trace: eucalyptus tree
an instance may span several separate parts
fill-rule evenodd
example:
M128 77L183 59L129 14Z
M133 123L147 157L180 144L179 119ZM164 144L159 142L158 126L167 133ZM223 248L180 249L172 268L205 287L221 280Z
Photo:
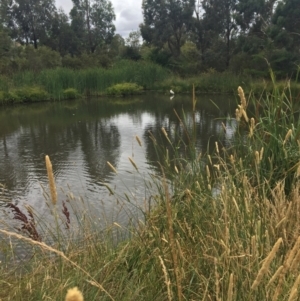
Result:
M154 45L160 49L166 44L167 44L173 56L177 58L180 54L180 48L185 42L192 25L192 18L195 4L195 0L143 0L142 4L143 18L143 22L140 26L142 37L146 42Z
M8 34L6 29L2 29L4 28L0 25L0 73L5 72L10 63L11 59L12 41L9 35Z
M275 42L278 46L287 48L287 49L299 52L300 46L300 0L285 0L280 2L276 8L275 12L272 19L273 26L272 27L272 36Z
M11 17L11 1L9 0L1 0L0 3L0 27L3 28L7 28L9 25L11 20L10 15Z
M74 33L71 27L68 17L62 9L58 9L58 10L54 15L48 37L43 44L49 47L53 50L57 51L63 56L67 54L75 54L74 50L76 49L76 43L77 41Z
M216 38L221 37L224 43L225 57L225 65L227 69L233 52L233 41L235 38L238 30L237 21L236 23L237 6L238 0L203 0L202 5L204 13L203 14L203 21L206 29L210 29L214 33L218 35L214 37Z
M77 42L81 45L79 48L84 48L85 45L88 45L87 52L94 53L97 47L104 44L108 44L112 39L114 35L115 29L113 22L115 18L114 10L112 4L109 0L73 0L73 7L70 13L71 21L71 26L77 38Z
M269 36L274 44L275 48L272 54L271 60L271 64L274 69L284 77L292 73L296 74L299 70L300 62L300 4L299 0L284 0L279 3L272 18L272 25L269 30Z
M55 13L56 13L55 0L12 0L10 5L11 9L10 10L12 22L9 24L12 30L12 34L15 39L22 43L27 43L25 44L33 43L34 47L37 48L39 42L46 39L51 27L53 18Z
M191 38L200 52L201 56L202 67L204 70L207 66L207 60L206 56L208 49L213 45L213 40L218 39L219 33L214 30L210 25L209 18L204 18L204 9L202 5L203 0L197 0L195 6L195 10L193 20L193 24Z

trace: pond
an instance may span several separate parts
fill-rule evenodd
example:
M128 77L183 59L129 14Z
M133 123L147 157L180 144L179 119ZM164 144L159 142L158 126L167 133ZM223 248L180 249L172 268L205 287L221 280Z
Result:
M102 219L124 223L136 212L138 207L145 204L153 192L146 184L151 174L159 174L157 153L150 136L150 132L156 138L159 144L168 146L168 142L162 134L161 128L164 127L170 139L176 144L180 138L187 139L186 133L174 111L186 122L188 132L194 126L197 138L196 150L203 153L214 147L216 141L220 141L224 145L228 145L234 131L234 120L228 117L234 115L236 104L235 96L229 95L198 95L195 117L193 116L191 95L177 95L171 100L169 95L148 93L144 95L127 98L106 98L88 99L64 102L52 102L0 108L0 182L3 186L0 190L0 218L7 218L7 203L11 202L21 208L28 204L42 216L48 211L47 201L48 182L45 164L45 155L49 155L52 163L58 192L58 202L66 201L73 196L88 205L96 216ZM130 198L131 208L126 207L120 200ZM108 166L107 160L116 168L117 174ZM111 195L104 183L110 186L115 194ZM128 157L135 161L138 171L134 168ZM223 132L222 123L226 124L227 132ZM136 136L142 141L142 147L137 143Z

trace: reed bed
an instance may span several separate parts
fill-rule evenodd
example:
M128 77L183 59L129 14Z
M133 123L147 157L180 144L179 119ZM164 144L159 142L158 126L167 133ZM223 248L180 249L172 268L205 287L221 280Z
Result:
M23 102L24 98L20 90L27 90L33 87L38 87L44 91L48 96L41 96L41 100L51 99L56 100L64 99L64 91L71 88L76 90L80 95L105 95L106 89L116 84L126 82L131 83L135 83L141 86L145 89L153 89L155 83L163 81L169 76L169 72L161 67L150 62L136 62L122 61L117 63L110 69L99 68L78 70L73 70L65 68L49 69L37 73L30 71L22 72L14 74L9 81L4 78L0 78L0 92L5 94L0 97L0 101L5 102Z
M116 223L103 231L94 231L96 222L83 212L77 212L82 240L79 244L61 230L64 223L56 223L54 233L59 233L60 241L52 241L51 245L11 232L0 230L7 247L12 246L9 252L13 253L13 244L9 245L9 238L16 237L36 250L30 261L23 264L23 272L16 268L6 268L5 264L0 264L0 300L64 300L68 290L78 293L80 300L108 300L240 300L298 300L300 280L300 173L298 125L297 111L288 87L281 92L274 81L274 90L267 98L249 101L242 88L238 89L239 100L234 118L238 120L234 142L230 148L226 148L216 139L214 152L210 154L199 154L193 136L186 128L186 120L182 117L181 125L185 134L190 139L181 141L186 145L189 140L189 160L177 152L178 148L163 128L161 136L169 142L167 149L159 149L156 138L151 136L158 149L161 176L153 176L151 185L156 188L152 198L156 204L149 210L143 209L144 218L134 227L123 228ZM113 241L112 229L129 234L126 239L115 245ZM57 209L52 211L57 221L66 221L67 214ZM250 113L250 101L263 106ZM71 230L76 228L78 224L74 218L69 224ZM58 202L48 203L53 209L63 205ZM170 146L175 151L171 158L167 150ZM133 159L129 159L138 174L138 167ZM193 105L197 101L193 93ZM109 166L116 172L115 168L108 162ZM222 131L227 131L225 124Z
M132 62L134 61L121 60L113 65L110 69L98 68L94 68L75 70L64 68L46 69L39 72L27 71L15 73L9 78L2 76L0 78L0 103L4 104L13 103L20 103L36 101L70 99L82 96L99 96L107 94L107 89L117 84L122 84L127 83L140 85L144 90L157 90L168 94L171 88L175 93L190 93L194 84L196 93L234 93L237 86L243 86L246 92L252 91L254 94L258 95L263 93L264 97L272 92L273 88L273 82L269 80L255 79L239 76L229 72L220 73L216 72L212 69L195 77L182 78L174 75L167 69L153 63L145 61ZM296 80L290 83L290 92L299 99L300 85L296 76ZM286 82L280 82L276 85L284 89ZM71 89L73 94L68 93Z

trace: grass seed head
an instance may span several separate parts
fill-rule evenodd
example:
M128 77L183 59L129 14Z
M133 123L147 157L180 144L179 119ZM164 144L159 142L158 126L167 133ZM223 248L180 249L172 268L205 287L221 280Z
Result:
M108 161L107 162L108 166L110 167L113 172L117 174L117 171L113 165Z
M48 177L49 184L50 190L51 200L54 206L57 202L57 193L56 188L53 171L52 169L52 165L50 159L48 155L45 156L45 157L47 173Z
M84 299L82 293L77 289L79 288L75 287L70 289L69 289L66 296L65 301L84 301Z
M239 86L238 88L238 92L241 102L241 106L245 109L247 106L247 104L243 89L241 89L243 88Z
M142 143L139 137L136 135L135 137L140 147L142 147Z
M279 238L273 247L271 251L266 258L261 268L258 273L256 278L251 287L252 290L256 289L260 283L263 277L268 271L270 264L274 258L280 246L283 241L282 238Z
M288 129L290 130L288 131L283 142L283 145L285 145L285 144L290 137L292 133L292 129Z
M132 158L128 157L129 160L133 166L136 170L137 172L138 170L138 168L136 164Z

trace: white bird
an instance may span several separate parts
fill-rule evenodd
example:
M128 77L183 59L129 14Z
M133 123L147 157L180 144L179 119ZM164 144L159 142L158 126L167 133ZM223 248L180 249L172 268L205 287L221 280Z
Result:
M171 88L170 93L170 94L174 95L175 94L173 90Z

